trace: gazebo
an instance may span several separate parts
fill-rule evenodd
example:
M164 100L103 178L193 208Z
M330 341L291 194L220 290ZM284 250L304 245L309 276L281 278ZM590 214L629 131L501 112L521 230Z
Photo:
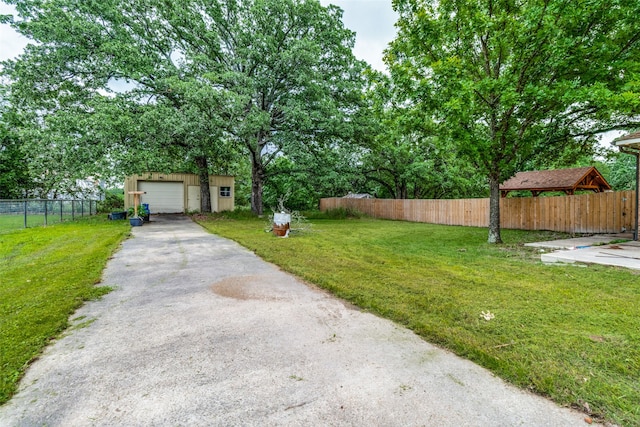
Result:
M594 166L587 167L553 170L520 172L500 185L501 196L505 198L510 191L530 191L533 197L537 197L541 192L552 192L561 191L568 195L573 195L576 191L585 190L600 192L611 190L611 187L600 173Z

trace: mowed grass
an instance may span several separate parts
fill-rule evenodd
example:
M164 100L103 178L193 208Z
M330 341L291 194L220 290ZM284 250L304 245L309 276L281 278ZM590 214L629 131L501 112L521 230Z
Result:
M538 251L522 246L526 242L553 238L552 233L503 230L504 245L485 244L488 230L368 219L352 220L313 220L313 231L283 239L264 232L265 220L218 219L200 220L211 232L236 240L264 259L355 304L363 309L403 324L429 341L440 345L489 369L509 382L549 397L562 405L579 408L595 418L629 426L640 425L640 276L638 271L601 266L548 266L540 263ZM485 320L481 312L494 314L493 320Z
M68 325L68 318L84 301L96 298L108 292L110 288L95 286L100 280L102 271L108 259L124 238L128 235L130 228L127 222L121 221L107 222L104 218L90 217L78 221L59 224L53 226L24 229L0 233L0 404L6 402L15 391L17 383L22 376L29 362L36 358L51 339L59 335Z
M1 214L0 217L0 234L4 234L15 230L24 228L24 215L20 214L14 215ZM29 214L27 217L27 227L37 227L45 225L45 216L41 214ZM75 219L70 213L68 214L64 214L62 218L58 215L48 215L46 219L46 225L51 225L65 221L70 221ZM81 216L77 214L76 218L81 218Z

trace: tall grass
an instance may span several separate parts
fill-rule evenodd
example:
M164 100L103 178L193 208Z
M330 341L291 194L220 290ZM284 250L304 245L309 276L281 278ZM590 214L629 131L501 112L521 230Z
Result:
M213 232L236 240L265 259L367 310L407 326L428 340L486 367L511 383L549 397L562 405L577 407L595 417L625 425L640 425L640 276L637 271L601 266L548 266L540 263L538 251L523 246L524 242L553 238L556 234L503 230L504 245L486 245L486 229L455 227L368 219L354 220L314 220L312 232L282 240L264 232L260 221L248 219L243 221L204 221L203 225Z

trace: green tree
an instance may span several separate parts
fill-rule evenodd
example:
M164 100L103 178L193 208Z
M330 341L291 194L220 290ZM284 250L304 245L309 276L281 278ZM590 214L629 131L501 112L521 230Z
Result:
M636 184L636 156L618 152L611 155L607 163L609 167L608 180L613 189L618 191L629 190L635 190Z
M361 98L364 64L356 60L352 53L354 34L343 27L341 10L334 6L322 7L317 0L227 0L219 2L211 2L205 9L197 9L186 19L170 21L176 32L194 34L193 27L200 28L214 27L221 47L217 52L198 56L198 65L205 70L222 70L231 81L224 84L238 96L234 99L240 107L234 117L238 124L229 130L248 154L252 167L251 207L254 212L260 214L263 208L263 188L270 175L270 165L283 154L289 155L327 145L349 138L353 133L350 122ZM201 43L194 40L195 46L201 47ZM273 173L280 173L276 166Z
M271 163L265 184L264 198L265 206L273 208L277 206L280 198L286 195L286 208L300 210L317 209L320 198L340 196L352 192L366 191L365 179L361 171L363 150L355 144L342 142L341 143L320 147L316 150L302 150L288 156L283 155L278 157Z
M186 163L201 176L202 210L210 210L208 176L211 163L216 163L226 156L218 156L224 130L221 124L229 122L226 107L233 105L220 85L196 69L187 56L185 39L173 31L165 18L175 6L172 2L127 2L119 1L89 2L65 0L56 2L40 1L13 1L22 19L13 23L15 29L39 43L29 46L19 60L5 63L5 72L11 79L14 98L24 110L35 112L36 120L28 131L50 139L48 158L55 161L53 154L61 152L66 161L57 165L80 169L92 163L77 164L70 152L81 152L97 165L100 158L112 166L116 175L123 174L119 166L128 166L127 174L141 171L138 166L163 165L165 171L185 170Z
M399 13L398 34L387 53L387 60L395 82L404 89L408 99L432 118L439 136L452 142L458 153L487 177L490 190L489 243L500 243L499 183L516 171L517 165L530 158L550 156L569 145L593 145L596 135L606 130L633 126L640 101L638 94L638 80L640 44L640 3L625 0L580 2L560 0L540 0L521 2L510 0L443 0L437 1L393 0L394 9Z
M374 129L365 141L366 153L362 159L363 173L369 181L378 185L380 189L373 192L378 196L401 199L412 198L457 198L484 195L484 185L472 168L455 156L454 151L446 139L437 137L436 128L431 118L413 104L407 102L391 79L382 73L370 73L372 85L367 94L372 119L368 125Z
M25 165L28 164L28 158L22 149L22 144L16 129L21 126L21 119L16 112L8 103L4 95L4 89L0 94L0 199L11 199L24 197L32 191L33 181L29 172Z
M323 144L337 136L348 137L350 116L359 100L362 64L351 53L355 35L342 26L340 9L333 6L322 7L317 0L180 0L128 2L117 0L90 2L76 0L34 1L12 0L22 18L13 27L40 43L28 47L24 56L8 67L20 97L39 100L39 107L51 111L82 103L89 93L113 92L114 83L129 82L132 86L119 90L150 112L160 105L174 109L173 123L180 118L186 120L160 145L143 144L145 148L159 147L161 156L167 152L167 143L186 151L201 176L201 191L208 191L205 179L210 163L226 157L218 155L232 142L249 157L252 165L252 210L262 213L262 192L269 165L279 154L294 151L307 144ZM130 139L134 146L121 151L135 156L138 140Z

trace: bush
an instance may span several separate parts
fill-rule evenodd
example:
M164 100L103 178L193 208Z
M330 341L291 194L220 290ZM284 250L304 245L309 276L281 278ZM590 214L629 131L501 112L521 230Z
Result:
M137 210L138 217L145 217L149 215L150 213L146 210L145 206L141 204L142 205L138 205ZM133 217L135 217L135 212L134 207L130 207L128 210L128 216L132 218Z
M353 208L347 207L348 208L342 207L337 207L339 208L329 209L323 213L326 219L359 219L365 216L365 214Z
M105 213L124 210L124 192L121 190L112 190L107 192L103 201L98 202L98 212Z

